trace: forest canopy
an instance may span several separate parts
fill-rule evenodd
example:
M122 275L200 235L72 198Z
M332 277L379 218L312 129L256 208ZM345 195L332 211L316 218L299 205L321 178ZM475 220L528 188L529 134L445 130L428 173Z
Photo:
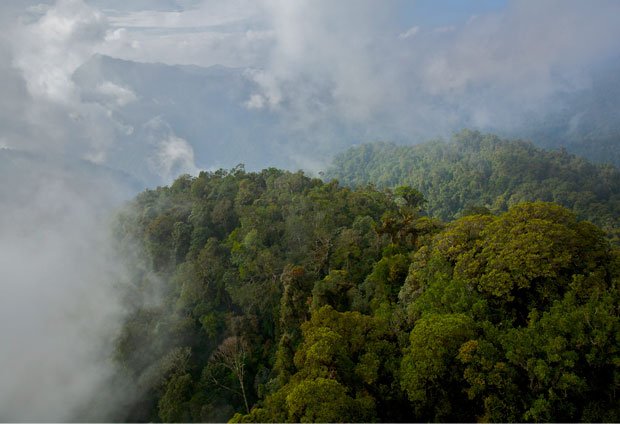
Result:
M620 379L620 323L619 310L620 252L610 244L603 231L562 206L543 202L518 203L497 214L474 213L446 222L425 215L424 208L441 211L413 185L380 191L372 187L351 188L272 168L255 174L238 167L230 171L202 172L198 177L182 176L170 186L144 191L118 216L117 239L134 273L125 283L126 303L132 310L115 345L118 371L138 385L141 395L124 411L129 421L359 421L619 421L620 413L617 389ZM481 145L497 142L481 136ZM429 151L440 152L442 147L430 144ZM558 153L569 163L578 160Z
M509 207L525 201L545 201L558 203L572 210L581 219L587 219L602 227L612 238L618 240L620 224L620 172L615 166L593 164L585 159L568 153L563 149L552 151L536 147L530 142L502 139L494 135L467 130L455 134L450 142L433 141L416 145L401 146L389 143L378 143L366 144L347 150L336 157L326 175L327 179L336 179L342 184L355 187L372 184L380 188L393 188L403 185L411 186L422 193L427 201L425 207L429 214L444 220L450 220L471 212L487 210L494 213L506 211Z

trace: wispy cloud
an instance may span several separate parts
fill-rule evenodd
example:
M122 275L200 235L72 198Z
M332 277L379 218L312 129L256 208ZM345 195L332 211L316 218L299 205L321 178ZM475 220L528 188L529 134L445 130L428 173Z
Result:
M93 52L96 45L103 39L107 25L105 18L102 13L85 5L79 0L61 0L53 7L47 8L41 18L33 22L23 24L16 30L15 35L19 40L19 44L13 44L13 65L21 71L30 92L34 96L43 96L55 102L68 102L74 94L71 75Z
M400 39L405 39L413 37L418 33L420 29L419 26L413 26L404 32L400 33L399 36Z
M192 146L185 140L174 135L169 135L158 142L158 148L155 154L151 159L151 163L157 173L161 175L165 178L167 183L171 183L178 175L185 174L196 175L199 170L195 165L194 152Z

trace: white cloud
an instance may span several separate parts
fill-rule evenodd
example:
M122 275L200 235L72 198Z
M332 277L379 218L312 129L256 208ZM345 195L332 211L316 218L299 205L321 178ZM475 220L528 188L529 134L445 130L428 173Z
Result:
M147 151L149 156L147 160L150 170L160 178L161 182L167 184L171 182L180 175L185 174L195 175L199 172L199 168L195 165L195 157L193 147L184 139L176 135L168 123L162 117L158 116L145 123L143 129L147 135L147 139L150 147Z
M96 92L113 101L116 105L121 107L126 105L137 100L135 93L131 90L108 81L100 84L96 87Z
M526 109L540 108L555 93L587 86L589 78L579 69L615 52L620 26L616 24L620 3L602 0L594 8L580 2L551 0L543 3L511 2L504 11L480 15L442 32L422 31L418 25L398 31L401 20L398 2L333 1L225 0L136 2L128 3L115 0L63 0L31 10L29 18L22 19L10 36L11 56L8 61L16 65L35 104L31 107L23 106L23 121L29 132L36 130L62 147L79 140L81 155L99 161L115 157L106 153L109 149L123 150L117 145L138 122L126 124L121 117L107 113L137 101L133 88L116 82L102 82L91 88L102 96L96 104L82 105L71 80L71 72L95 51L130 60L207 66L217 64L248 68L246 76L259 85L242 104L257 114L268 109L292 148L328 153L351 142L378 138L408 140L440 135L462 126L512 121ZM66 123L66 116L77 111L83 118Z
M399 38L401 39L405 39L413 37L418 33L420 29L419 26L413 26L406 31L399 34Z
M130 60L174 64L192 64L208 66L217 64L231 66L256 66L258 62L264 61L265 45L270 42L271 32L259 27L253 27L260 18L261 3L248 0L209 0L194 2L174 10L157 10L149 9L125 11L109 11L107 17L113 29L108 36L108 42L98 51L112 56Z
M250 99L246 101L244 105L249 109L261 109L264 107L265 103L265 99L262 95L258 94L255 94L251 95Z
M104 39L107 24L105 18L101 12L86 5L80 0L59 0L54 6L46 8L42 17L34 22L22 24L14 35L20 40L13 45L14 65L21 71L31 94L36 97L41 96L53 101L67 103L73 100L74 92L71 75L95 50L96 45Z
M86 172L77 174L52 161L40 157L0 152L1 169L0 194L3 200L0 205L0 334L1 341L0 362L3 372L0 381L0 421L57 422L88 419L83 415L75 415L77 411L109 390L104 386L112 371L109 360L114 346L109 342L118 329L123 312L113 285L123 273L109 243L106 217L112 205L117 204L127 194L121 186ZM105 412L92 408L89 412L94 421L106 420Z
M463 126L511 125L527 110L541 110L549 105L544 102L555 93L573 90L587 85L584 71L601 58L618 54L616 42L620 37L620 2L603 0L594 7L583 2L551 0L543 3L513 2L504 11L478 16L460 25L444 27L422 34L417 26L398 34L400 39L415 37L416 43L398 43L392 38L398 13L396 2L302 2L268 1L266 14L275 35L268 62L255 80L261 87L265 98L276 98L292 127L304 128L317 139L323 139L316 132L315 124L333 117L345 125L366 128L366 137L406 139L435 136ZM326 143L334 143L337 137L325 137Z
M335 3L325 1L305 2L271 1L266 3L269 18L275 34L275 41L270 54L270 60L265 70L256 81L264 87L266 98L286 99L289 110L293 112L295 120L313 122L324 118L321 114L334 114L345 119L365 120L386 94L384 82L386 59L391 59L390 50L382 50L392 11L389 7L376 7L369 1L353 3L344 1Z
M259 85L263 91L262 95L260 94L253 94L250 99L250 103L254 98L254 103L261 102L261 108L263 107L265 102L272 110L278 107L283 98L282 88L276 75L268 71L255 69L249 69L245 71L245 76ZM250 106L247 102L245 106Z
M513 2L504 13L478 17L459 30L454 30L450 38L444 39L427 59L424 81L434 92L447 90L464 89L472 85L482 85L494 87L496 94L511 97L520 102L524 95L533 100L538 100L563 87L558 86L566 81L560 75L569 75L579 68L583 69L591 65L598 57L616 54L618 50L612 41L620 36L620 28L617 24L617 17L620 13L620 2L598 1L596 7L573 1L547 1L542 3Z
M158 148L154 156L151 160L156 172L168 183L181 174L190 174L194 175L198 173L198 169L195 164L194 159L194 152L192 146L185 140L174 135L170 135L159 142Z
M126 28L118 28L114 29L111 29L106 32L105 39L106 42L111 42L118 41L126 37L127 32Z

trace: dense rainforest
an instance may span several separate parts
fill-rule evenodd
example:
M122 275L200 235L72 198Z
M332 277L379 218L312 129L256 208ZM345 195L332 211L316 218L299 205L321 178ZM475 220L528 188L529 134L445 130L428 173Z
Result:
M349 163L387 176L377 183L391 185L411 170L407 162L418 150L429 181L444 181L449 156L455 166L450 175L464 192L442 209L439 201L449 199L456 188L449 184L436 193L415 182L380 191L370 186L349 187L275 169L247 173L242 167L179 177L172 185L143 192L119 214L115 236L132 272L122 286L130 313L116 342L115 360L123 377L135 383L139 394L125 407L124 418L130 421L357 421L620 421L620 252L599 228L559 204L540 202L520 203L539 185L523 180L523 165L544 173L551 162L571 175L560 190L577 195L595 187L595 179L617 171L599 168L561 152L521 161L528 152L540 153L528 144L517 143L513 155L501 156L514 145L471 134L469 140L404 149L388 145L362 147ZM387 165L379 169L371 158L374 152L402 152L393 173ZM591 196L597 199L618 194L609 176ZM502 160L503 172L485 162L492 153ZM508 189L529 183L530 188L508 198ZM467 203L492 206L458 212ZM361 177L351 176L351 182L362 183ZM464 167L469 162L476 166L468 172ZM570 173L571 164L581 168Z
M618 243L620 235L620 171L612 165L598 165L562 150L551 151L538 148L531 143L518 140L505 140L493 135L486 135L476 131L464 130L454 135L450 142L436 141L410 146L401 146L389 143L366 144L352 148L338 155L325 175L329 179L338 179L343 185L358 186L373 184L380 188L408 185L423 193L427 201L425 207L429 214L444 220L451 220L477 208L485 208L494 213L505 211L511 206L524 201L548 201L560 204L570 209L581 219L587 219L599 225Z

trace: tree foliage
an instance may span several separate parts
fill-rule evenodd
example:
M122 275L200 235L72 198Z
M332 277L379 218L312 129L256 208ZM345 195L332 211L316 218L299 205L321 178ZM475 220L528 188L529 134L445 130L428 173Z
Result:
M142 192L117 218L118 245L130 264L130 276L123 286L129 314L116 341L116 360L121 374L135 382L141 393L126 411L129 421L223 421L252 422L349 421L619 421L620 415L617 387L620 380L620 254L600 229L559 204L538 202L498 206L471 209L471 213L447 223L425 215L424 206L436 211L432 192L411 185L380 191L370 186L353 189L272 168L251 174L239 166L230 171L203 172L197 177L182 176L170 186ZM458 150L463 154L473 147L495 151L499 158L511 150L504 144L472 134ZM469 194L482 189L472 181Z
M522 202L541 201L554 202L569 208L581 219L587 219L597 224L617 242L620 232L620 171L612 165L596 165L582 158L569 154L565 150L547 151L536 147L531 143L518 140L503 140L493 135L485 135L475 131L464 130L454 135L450 142L433 141L412 146L400 146L388 143L367 144L352 148L336 157L325 176L330 179L336 179L345 185L354 187L372 184L381 187L397 188L403 184L422 194L426 200L425 207L430 215L447 220L486 210L496 213L505 211L510 207Z

